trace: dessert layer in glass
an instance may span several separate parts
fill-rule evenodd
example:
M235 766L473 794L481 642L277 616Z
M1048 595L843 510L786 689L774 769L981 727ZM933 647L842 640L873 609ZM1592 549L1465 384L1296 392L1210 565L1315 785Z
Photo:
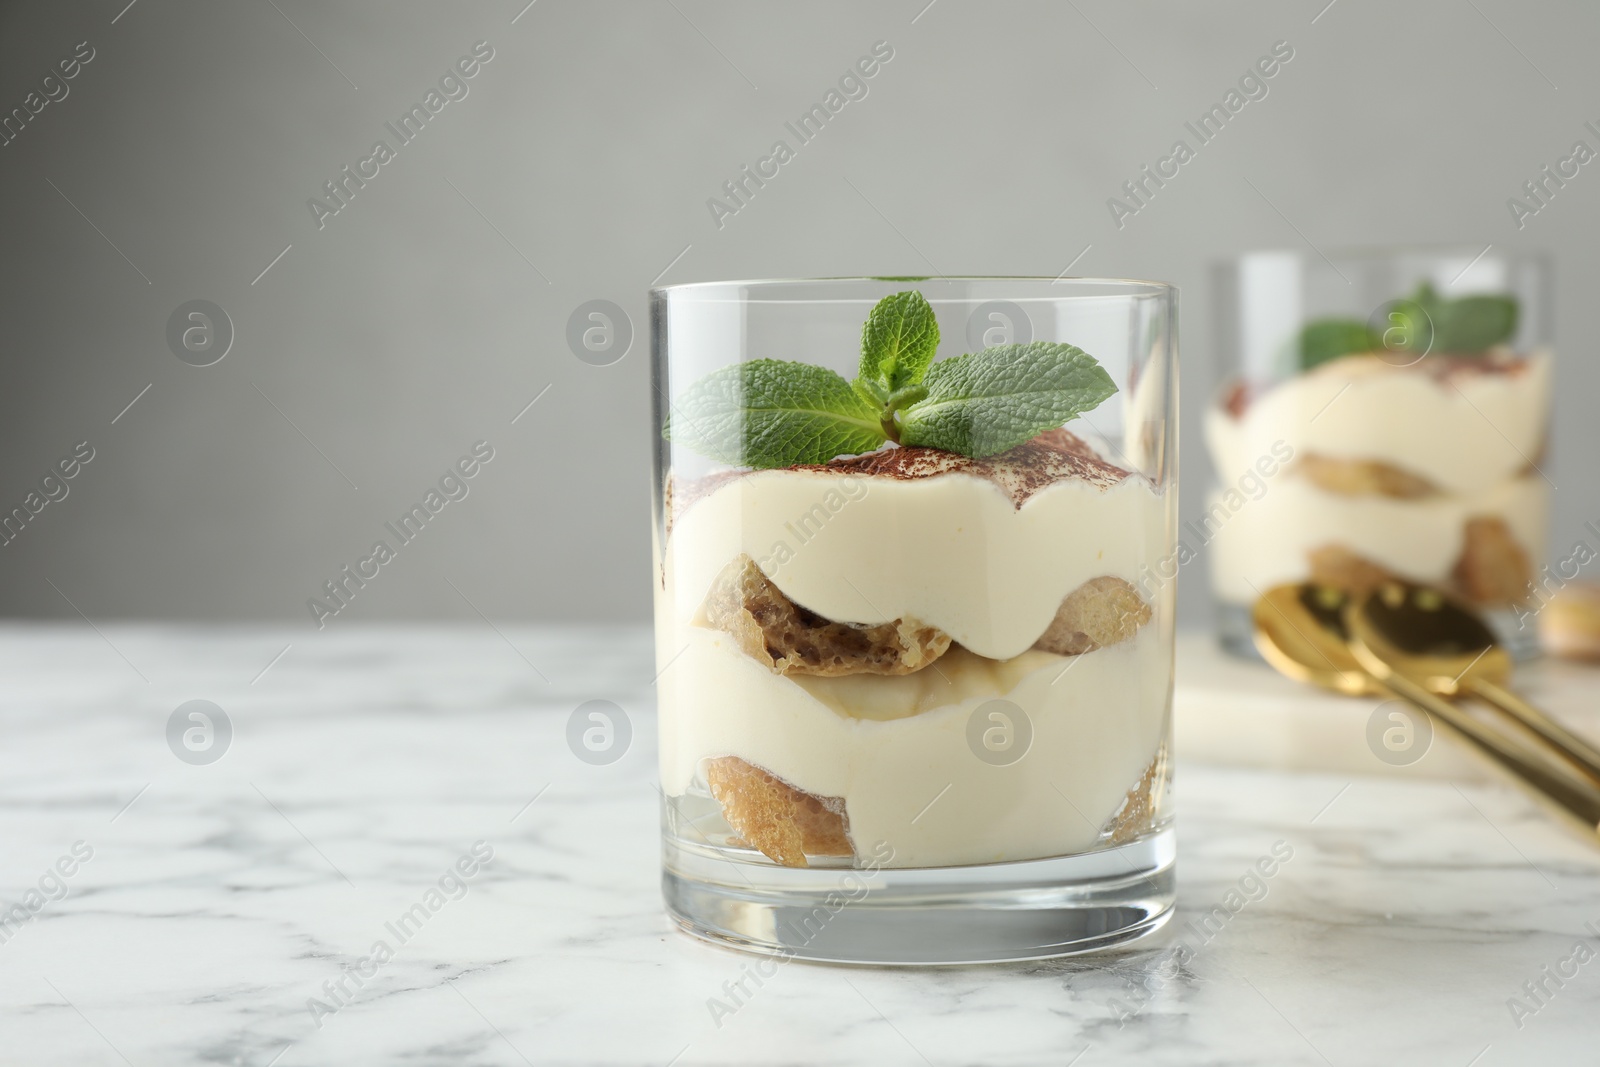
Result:
M1448 587L1484 607L1519 603L1541 565L1547 532L1550 485L1536 467L1547 440L1551 361L1547 351L1521 356L1499 349L1472 358L1437 355L1399 366L1388 353L1346 355L1254 392L1241 384L1231 385L1207 413L1205 436L1219 480L1198 523L1210 543L1213 589L1222 601L1247 605L1272 584L1310 579L1360 591L1391 575ZM1264 457L1272 457L1270 476L1250 478Z
M669 487L657 609L662 786L669 797L713 797L738 841L792 867L828 854L888 866L960 865L1067 855L1140 835L1157 824L1167 770L1162 757L1170 683L1168 591L1150 584L1168 542L1166 501L1147 479L1108 462L1077 437L1057 429L1000 455L980 460L928 448L890 446L865 456L775 470L727 472ZM999 727L1027 735L1026 748L993 761L977 755L973 719L989 729L985 705L998 700Z

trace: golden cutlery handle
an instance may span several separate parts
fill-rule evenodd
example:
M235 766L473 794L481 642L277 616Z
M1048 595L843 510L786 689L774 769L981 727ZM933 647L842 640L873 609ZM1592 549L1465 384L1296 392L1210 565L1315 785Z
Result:
M1574 734L1548 715L1523 699L1515 693L1487 679L1468 676L1462 684L1465 688L1508 715L1544 740L1566 760L1600 783L1600 748Z
M1592 830L1600 833L1600 788L1567 775L1521 753L1503 738L1474 719L1467 712L1397 672L1390 672L1385 676L1371 675L1381 688L1421 708L1453 728L1489 759L1564 810L1580 819Z

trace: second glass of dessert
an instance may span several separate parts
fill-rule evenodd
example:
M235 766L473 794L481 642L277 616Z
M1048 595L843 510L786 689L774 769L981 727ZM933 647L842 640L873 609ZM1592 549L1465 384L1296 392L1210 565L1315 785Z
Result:
M1170 728L1175 506L1175 290L1155 282L944 278L737 282L673 286L651 294L657 428L654 535L664 894L675 921L698 936L778 956L867 963L919 963L1034 958L1114 945L1158 928L1173 907Z
M1249 607L1272 584L1310 580L1361 595L1391 576L1436 585L1458 594L1485 612L1504 643L1520 658L1537 652L1537 633L1527 606L1544 559L1552 484L1545 472L1552 379L1548 266L1541 257L1488 250L1385 250L1322 255L1279 252L1249 254L1218 269L1220 355L1236 368L1207 413L1205 431L1216 480L1201 519L1187 525L1179 540L1209 554L1224 646L1252 656Z

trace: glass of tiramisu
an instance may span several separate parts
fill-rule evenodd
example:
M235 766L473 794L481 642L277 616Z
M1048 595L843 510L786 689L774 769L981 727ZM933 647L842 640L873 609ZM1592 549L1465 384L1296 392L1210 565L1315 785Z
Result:
M1116 945L1158 928L1174 903L1170 725L1176 517L1176 290L1161 283L1102 279L867 278L690 284L651 292L656 443L653 516L664 893L673 920L703 938L777 956L860 963L946 963L1047 957Z
M1308 579L1361 595L1392 576L1446 588L1483 610L1512 654L1525 657L1537 652L1537 634L1529 607L1544 560L1552 484L1546 473L1552 374L1548 263L1541 257L1489 249L1381 250L1328 255L1268 252L1245 255L1218 268L1220 359L1233 369L1207 411L1205 432L1215 477L1203 514L1180 530L1180 546L1208 555L1224 647L1252 656L1249 607L1269 586Z

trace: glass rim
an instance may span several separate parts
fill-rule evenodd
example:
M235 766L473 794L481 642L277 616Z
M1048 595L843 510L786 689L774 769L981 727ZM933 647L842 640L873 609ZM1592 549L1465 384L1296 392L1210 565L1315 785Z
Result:
M1420 243L1362 244L1316 248L1268 247L1246 249L1211 261L1214 267L1231 267L1256 257L1285 256L1305 260L1318 259L1349 262L1382 260L1408 256L1451 258L1499 258L1550 265L1554 259L1552 251L1546 248L1506 248L1487 243L1483 246L1454 243Z
M1169 295L1179 291L1175 283L1147 279L1116 277L1079 276L1070 277L987 275L932 275L928 276L855 276L767 278L710 280L649 287L647 293L652 296L723 287L762 288L782 286L819 286L842 283L881 284L939 282L978 282L1023 283L1031 285L1055 285L1070 289L1119 286L1136 291L1112 294L1127 297L1141 297Z

